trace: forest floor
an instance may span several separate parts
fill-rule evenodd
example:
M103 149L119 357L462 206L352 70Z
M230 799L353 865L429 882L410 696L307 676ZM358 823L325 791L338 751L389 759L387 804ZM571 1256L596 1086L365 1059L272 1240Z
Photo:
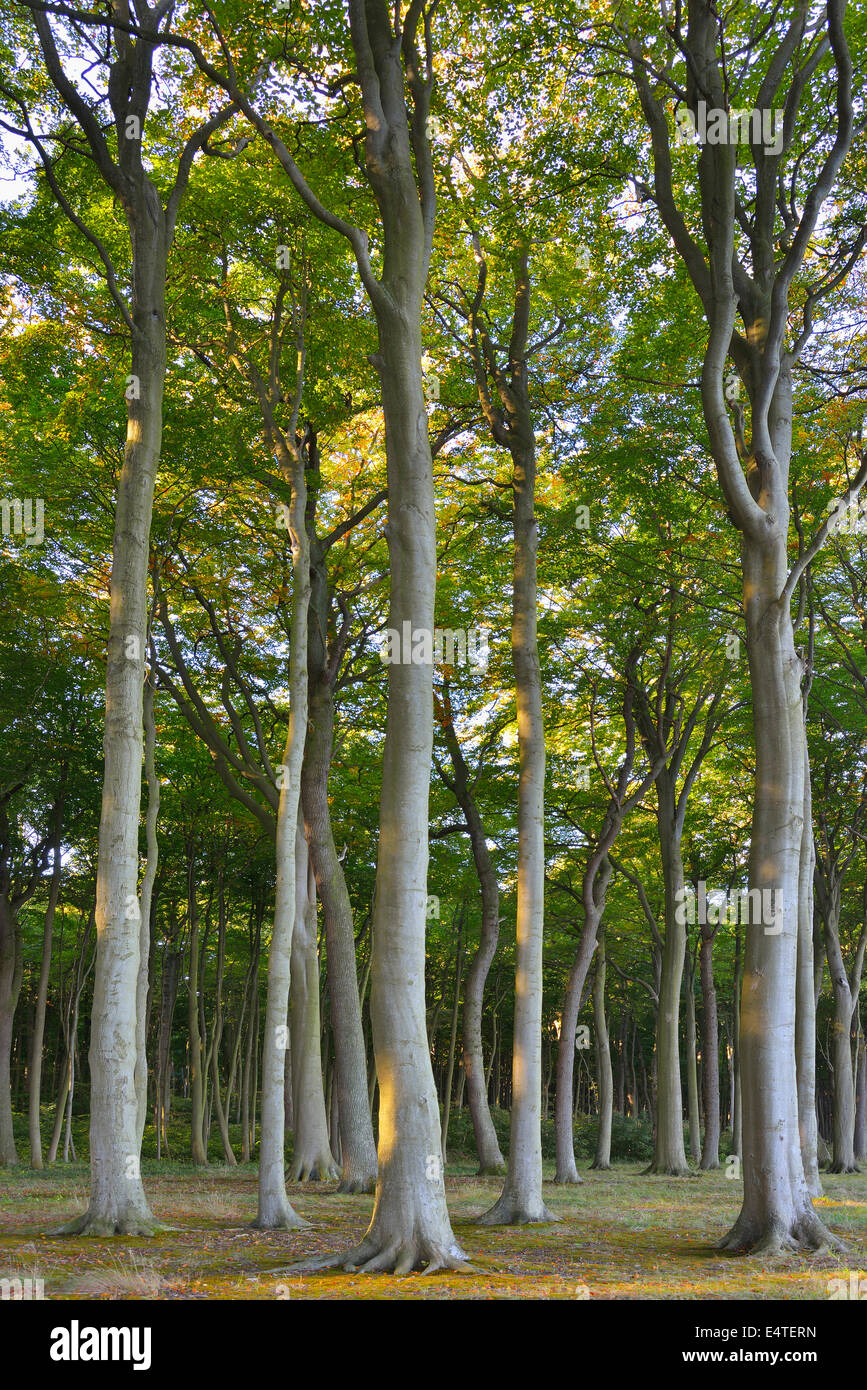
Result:
M569 1189L546 1183L545 1200L561 1220L553 1225L492 1229L472 1224L499 1194L501 1180L474 1177L471 1162L450 1164L445 1185L456 1236L481 1273L402 1278L331 1273L300 1276L287 1268L294 1261L352 1246L362 1238L372 1210L372 1197L333 1195L333 1184L309 1184L290 1188L292 1204L312 1225L300 1233L257 1232L249 1227L257 1209L255 1168L212 1165L205 1170L143 1161L145 1183L155 1214L171 1228L150 1239L69 1238L49 1233L87 1206L87 1171L85 1165L58 1166L40 1173L20 1167L0 1174L0 1277L42 1277L47 1299L542 1299L804 1300L829 1298L829 1280L867 1267L867 1175L823 1176L824 1196L815 1205L828 1226L849 1244L849 1256L788 1257L769 1260L724 1256L713 1247L732 1222L739 1208L741 1185L718 1172L675 1179L642 1175L643 1163L618 1163L610 1172L583 1171L583 1185Z

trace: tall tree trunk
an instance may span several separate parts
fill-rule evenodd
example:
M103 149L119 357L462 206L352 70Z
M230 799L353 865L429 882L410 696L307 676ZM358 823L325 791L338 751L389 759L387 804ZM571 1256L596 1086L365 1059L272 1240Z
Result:
M479 945L470 962L465 982L463 1016L463 1066L479 1164L479 1175L499 1175L505 1171L505 1164L491 1116L487 1094L482 1039L483 1002L486 982L497 947L499 930L499 890L495 868L487 843L479 808L470 786L469 772L454 726L445 679L439 720L452 763L453 776L443 779L454 795L465 817L481 896L481 921Z
M800 683L801 665L795 650L789 605L778 602L786 580L787 560L784 538L777 544L755 544L745 535L742 541L747 638L752 684L756 758L756 775L748 885L777 907L772 913L753 911L746 938L739 1052L742 1090L744 1195L742 1211L722 1247L764 1253L790 1247L823 1245L832 1240L813 1210L801 1154L795 1045L800 869L804 804L804 734Z
M686 934L683 912L678 907L685 899L679 823L674 785L668 771L665 767L657 777L658 824L665 894L665 921L659 1003L657 1014L657 1118L654 1156L647 1172L684 1177L688 1172L684 1143L679 1031L680 1001Z
M814 902L813 887L815 860L813 833L810 770L805 731L803 743L804 757L804 813L798 888L798 924L795 1041L800 1145L805 1178L811 1196L816 1197L823 1195L818 1165L818 1126L816 1108L816 999L814 990L815 966L813 955L814 927Z
M50 979L53 937L53 927L62 879L62 861L60 841L60 830L62 818L62 799L55 811L57 830L53 846L54 865L44 923L42 953L28 1069L29 1099L28 1123L29 1129L30 1167L39 1170L43 1168L40 1109L43 1050L48 988Z
M305 352L303 315L297 334L298 368L291 419L287 432L277 427L273 412L280 385L272 371L267 392L260 379L256 378L265 427L279 459L284 476L291 487L291 501L287 523L293 562L293 586L290 637L290 716L279 782L280 789L275 837L277 887L268 964L265 1026L262 1056L262 1092L257 1227L268 1229L299 1229L307 1224L293 1209L286 1194L284 1083L292 945L298 898L296 871L302 768L308 721L308 672L307 663L308 617L311 587L309 539L306 524L307 493L305 471L307 441L297 444L297 428L303 389ZM293 1073L302 1063L293 1045ZM296 1143L299 1118L296 1104Z
M23 976L23 957L21 928L6 892L0 892L0 1167L17 1164L18 1158L13 1129L11 1087L11 1065L14 1018Z
M137 997L142 925L138 893L138 846L143 747L143 690L147 633L147 570L154 485L161 444L163 392L166 366L165 283L169 236L155 192L149 184L141 202L129 216L133 269L131 380L135 389L128 403L128 425L124 463L119 477L110 589L110 620L106 674L106 712L103 793L97 871L97 945L90 1041L91 1110L90 1129L91 1186L89 1210L66 1228L69 1233L147 1235L156 1229L140 1176L139 1095L136 1085L137 1049Z
M189 1087L191 1104L190 1137L191 1158L194 1165L207 1165L208 1159L204 1135L203 1046L200 1025L200 976L199 915L196 878L195 849L191 844L189 851L188 880L189 951L188 997L187 1006Z
M716 929L701 925L699 970L703 1009L702 1042L703 1066L702 1079L704 1103L705 1127L700 1163L701 1170L707 1171L719 1168L719 1154L721 1125L720 1102L720 1077L718 1004L713 965L713 952Z
M695 996L695 960L691 958L687 941L684 975L685 999L685 1041L687 1076L687 1095L688 1101L690 1162L698 1164L701 1156L701 1145L697 1064L697 1042Z
M605 930L603 925L598 932L598 944L593 994L597 1088L599 1120L595 1155L591 1168L598 1170L608 1170L611 1166L611 1140L613 1113L613 1076L605 1002L605 991L607 968Z
M340 1175L330 1148L328 1120L324 1094L321 1050L320 977L317 938L315 883L302 821L299 817L296 835L296 905L292 949L290 997L293 1115L294 1120L293 1155L289 1176L292 1182L325 1181Z
M139 896L140 929L139 942L139 963L136 991L136 1059L135 1080L137 1099L137 1144L140 1153L146 1119L148 1078L147 1045L148 1003L150 990L151 928L153 896L158 864L157 820L159 811L160 785L155 763L156 741L156 728L154 710L154 688L149 675L145 680L143 696L144 762L148 796L146 818L146 865Z
M743 984L740 929L736 933L735 955L733 977L732 1015L733 1019L733 1054L732 1058L734 1081L732 1124L732 1153L741 1158L743 1149L742 1108L742 1081L740 1047L741 1025L741 1001Z
M157 1131L158 1157L162 1156L163 1148L169 1157L168 1126L170 1103L171 1065L171 1034L183 956L182 952L167 949L163 958L158 1044L157 1049L156 1108L155 1125Z
M856 1086L856 1098L854 1132L854 1154L856 1161L867 1159L867 1042L862 1031L859 1027L857 1043Z
M537 635L537 572L538 526L535 516L535 445L528 394L527 362L521 359L526 347L530 292L527 248L523 249L515 268L515 312L512 361L517 379L512 383L516 407L509 422L513 499L512 658L516 693L519 760L517 825L518 833L516 961L510 1138L507 1172L502 1195L495 1205L480 1218L484 1224L522 1224L557 1220L544 1203L542 1192L541 1106L541 1060L545 859L544 838L545 745Z
M377 1173L376 1147L367 1095L367 1065L358 986L352 909L343 871L334 842L328 799L328 781L334 738L334 706L332 677L326 661L325 641L328 628L328 599L327 578L321 558L315 551L311 567L311 595L308 631L310 714L302 774L302 803L309 850L322 907L326 941L328 982L335 1053L336 1088L340 1128L342 1170L338 1193L373 1192Z
M443 1089L443 1109L441 1135L441 1141L443 1164L447 1162L447 1142L451 1105L458 1022L463 971L466 901L462 900L459 912L459 921L455 960L455 986L449 1038L449 1045Z

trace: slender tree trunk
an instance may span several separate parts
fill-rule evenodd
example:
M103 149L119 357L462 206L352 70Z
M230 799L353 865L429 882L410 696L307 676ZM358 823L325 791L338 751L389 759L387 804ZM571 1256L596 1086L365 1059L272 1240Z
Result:
M340 1125L342 1169L338 1193L373 1192L377 1171L376 1148L367 1096L367 1066L357 976L352 911L342 866L334 843L328 799L328 779L333 747L334 707L332 686L325 660L324 639L328 623L327 578L321 565L313 564L311 571L311 599L308 632L308 653L310 688L310 715L302 774L302 802L309 849L322 906L327 952L327 967L335 1056L336 1088Z
M537 572L538 526L535 516L535 447L527 390L527 367L524 361L516 388L517 409L510 422L514 501L513 532L512 657L516 691L519 757L516 964L510 1138L507 1172L503 1192L497 1203L481 1218L484 1224L523 1224L556 1220L542 1196L541 1103L541 1057L544 911L544 805L545 745L537 635ZM516 320L529 311L528 255L525 249L516 270Z
M798 889L798 925L795 1040L800 1144L805 1177L811 1196L816 1197L823 1195L818 1165L818 1126L816 1110L816 1028L815 963L812 955L815 932L814 893L815 851L813 831L811 777L806 734L806 694L803 698L804 720L803 754L804 760L804 807Z
M697 1040L695 998L695 961L689 958L684 971L685 1001L685 1038L687 1077L687 1088L689 1123L689 1156L692 1163L697 1164L701 1157L701 1145L697 1064ZM687 942L687 958L689 955L689 947Z
M445 1201L438 1106L425 1028L425 934L427 895L429 777L432 748L432 667L428 661L390 664L380 815L380 834L373 925L371 1016L379 1092L379 1171L373 1217L362 1245L351 1254L353 1264L404 1273L426 1262L429 1269L463 1264L463 1254L453 1235ZM408 223L387 254L395 308L378 305L379 362L385 420L389 494L388 531L391 583L388 628L402 636L405 624L433 640L436 557L432 468L421 369L420 313L426 263L421 227L412 226L418 213L417 195L410 187L402 219ZM393 278L401 265L404 289Z
M136 989L136 1057L135 1080L137 1099L137 1145L140 1153L146 1119L148 1078L147 1044L148 1001L150 992L151 926L153 895L158 864L157 820L159 811L160 785L155 763L156 737L153 684L149 676L145 681L143 696L144 760L148 796L146 818L146 865L139 896L140 927L139 944L139 964Z
M103 795L97 870L97 945L90 1041L91 1110L90 1129L91 1187L89 1211L67 1227L68 1233L147 1235L157 1228L140 1177L139 1096L136 1086L137 1048L137 1004L142 925L138 894L138 846L143 750L143 690L147 633L147 570L154 485L161 444L163 392L166 366L165 303L166 262L170 238L155 191L148 182L139 206L129 216L133 270L131 383L124 464L119 477L113 548L107 665Z
M71 985L64 1030L65 1054L53 1129L48 1155L49 1166L56 1162L66 1107L71 1104L80 997L90 968L85 966L88 945L95 922L96 910L95 901L91 907L75 969L75 978Z
M292 948L290 999L293 1113L294 1121L293 1156L289 1175L292 1182L326 1181L340 1175L331 1150L322 1074L320 1003L320 975L317 945L315 885L302 821L299 817L296 838L296 904Z
M664 767L657 780L659 838L665 891L665 931L663 945L659 1003L657 1014L657 1118L654 1156L647 1172L685 1177L688 1167L684 1146L679 1029L680 1001L686 934L685 923L679 919L685 914L677 908L685 900L679 829L676 820L675 790L668 769Z
M189 1086L191 1105L191 1126L190 1145L192 1162L196 1165L206 1165L208 1161L204 1133L203 1048L200 1024L199 993L200 989L199 912L197 898L195 851L192 845L189 852L188 906L189 920L189 970L187 1007Z
M455 987L449 1039L449 1045L443 1089L443 1109L441 1137L443 1164L447 1163L447 1141L451 1106L458 1023L463 970L466 903L464 899L459 910L459 922L455 961Z
M867 1159L867 1044L863 1032L859 1027L857 1045L856 1086L856 1098L854 1132L854 1154L856 1162Z
M0 1167L17 1164L18 1158L13 1129L11 1086L11 1065L14 1019L23 976L23 956L20 924L5 892L0 892Z
M706 925L701 927L699 970L703 1009L702 1043L703 1065L702 1077L705 1119L704 1140L701 1155L700 1166L703 1171L718 1169L721 1125L720 1104L720 1078L718 1005L713 965L713 951L716 932Z
M742 986L743 986L740 931L738 929L736 938L733 984L732 1014L733 1020L733 1063L734 1085L732 1125L732 1153L740 1157L743 1151L742 1110L742 1084L740 1051Z
M158 1047L157 1051L156 1124L158 1144L158 1157L162 1157L162 1149L169 1157L168 1124L170 1101L171 1063L171 1034L183 956L182 952L167 950L164 955L162 973Z
M209 1067L211 1079L211 1093L217 1117L217 1123L226 1162L229 1166L236 1166L237 1162L230 1141L227 1116L228 1104L224 1109L220 1088L219 1059L223 1028L223 1011L222 994L225 960L226 923L227 915L223 879L221 870L218 892L219 914L217 966L215 989L215 1011L211 1042L209 1050Z
M479 808L470 786L469 771L454 728L450 701L446 698L444 689L440 720L452 763L453 775L447 782L465 816L481 897L481 923L479 944L468 967L464 993L463 1020L463 1076L466 1081L469 1107L474 1131L480 1175L500 1175L506 1170L490 1111L484 1067L482 1024L485 985L497 947L499 930L499 890L495 868L487 843Z
M613 1114L613 1076L605 1002L605 991L607 968L605 930L603 925L599 930L593 996L599 1122L595 1155L591 1168L598 1170L608 1170L611 1166L611 1138Z
M47 998L51 969L54 919L59 898L62 875L61 849L59 832L62 810L57 808L58 830L53 847L54 864L44 924L42 955L30 1052L29 1071L29 1129L30 1167L37 1169L43 1169L40 1108L42 1065Z
M284 1082L291 958L298 892L296 866L302 767L308 719L307 633L311 585L309 539L306 527L307 495L303 454L294 444L303 380L303 338L299 337L298 352L299 369L289 439L275 428L269 397L259 393L267 428L292 490L288 526L293 560L293 588L290 639L290 716L281 774L275 841L277 885L272 936L269 950L265 1024L262 1061L262 1094L257 1227L269 1229L297 1229L307 1224L293 1209L286 1194ZM302 1063L293 1045L294 1072ZM296 1104L296 1144L300 1120Z

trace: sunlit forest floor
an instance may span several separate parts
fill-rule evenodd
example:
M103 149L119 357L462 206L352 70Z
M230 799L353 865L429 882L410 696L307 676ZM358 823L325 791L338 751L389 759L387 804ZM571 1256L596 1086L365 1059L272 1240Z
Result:
M87 1170L83 1164L60 1165L41 1174L22 1168L0 1173L0 1276L42 1276L47 1299L535 1299L828 1299L830 1279L867 1268L867 1175L823 1176L825 1195L817 1204L825 1222L850 1245L849 1257L794 1257L771 1261L723 1256L713 1248L738 1211L741 1185L718 1172L676 1180L642 1175L643 1163L619 1163L608 1173L583 1171L583 1186L568 1189L546 1183L545 1201L561 1219L556 1225L490 1229L472 1223L499 1193L500 1180L474 1178L470 1160L449 1165L445 1182L456 1236L480 1271L477 1275L408 1276L402 1279L335 1273L300 1276L287 1268L293 1261L354 1245L364 1233L372 1208L372 1197L331 1195L332 1183L291 1187L292 1204L312 1225L300 1233L266 1233L249 1228L256 1211L255 1168L213 1165L206 1169L144 1161L142 1166L154 1213L171 1228L152 1239L75 1239L49 1233L87 1205Z

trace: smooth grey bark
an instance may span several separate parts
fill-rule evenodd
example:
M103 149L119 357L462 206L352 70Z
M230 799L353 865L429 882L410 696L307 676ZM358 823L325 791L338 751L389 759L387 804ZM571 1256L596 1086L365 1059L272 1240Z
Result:
M518 840L515 991L509 1157L501 1198L478 1219L486 1225L535 1223L559 1219L546 1207L542 1194L541 1103L542 1084L541 1048L544 921L544 810L545 744L537 634L537 572L538 526L535 516L536 443L529 396L528 351L530 300L529 247L525 244L519 248L513 263L514 301L508 370L495 367L493 390L488 388L488 367L476 366L480 397L496 442L508 448L512 459L513 531L512 618L511 649L516 695L519 763L517 819ZM494 389L506 403L502 411L493 409ZM491 353L483 347L478 349L491 364ZM478 323L474 318L474 339L478 343Z
M850 970L846 970L840 940L840 885L838 880L829 898L823 902L822 909L826 949L834 999L833 1040L834 1090L832 1154L829 1171L842 1173L859 1171L855 1159L855 1080L852 1057L851 1034L853 1018L858 1005L867 939L867 923L862 925Z
M611 1166L611 1144L614 1092L610 1045L605 1004L605 990L607 970L605 927L601 924L597 936L597 949L593 995L597 1089L599 1118L595 1156L590 1168L607 1171Z
M191 842L188 848L188 882L189 964L187 1010L189 1094L191 1102L190 1137L191 1161L196 1165L206 1165L208 1161L204 1130L204 1047L201 1033L199 1000L200 984L199 914L196 879L195 846Z
M700 927L699 968L702 1003L702 1080L705 1127L699 1167L704 1171L719 1169L719 1154L721 1123L719 1065L719 1026L717 992L714 978L713 951L717 927L705 924Z
M49 1166L56 1162L67 1105L71 1106L74 1084L75 1056L77 1045L77 1037L80 1001L86 980L95 962L86 963L87 949L95 923L95 901L91 907L76 962L64 1019L64 1041L65 1055L60 1080L55 1118L47 1158Z
M14 1016L23 977L23 958L21 929L16 910L6 891L0 891L0 1166L17 1165L18 1157L14 1136L11 1099L11 1062Z
M740 1056L741 1019L741 1003L743 979L740 930L736 935L735 960L734 964L732 1013L733 1019L733 1054L732 1059L734 1082L732 1122L732 1153L740 1157L743 1150L743 1122L741 1061Z
M225 950L228 910L226 900L223 870L221 866L218 882L218 939L214 1005L214 1019L207 1055L207 1068L211 1082L210 1092L212 1099L225 1160L229 1166L236 1166L237 1162L230 1140L228 1124L228 1093L225 1107L222 1098L219 1070L219 1059L224 1023L222 992L225 968Z
M302 821L299 816L295 848L296 858L295 881L296 903L292 947L290 994L290 1032L292 1057L293 1155L288 1178L293 1182L324 1181L337 1177L339 1170L331 1150L322 1074L320 1006L320 975L318 951L315 883Z
M648 1172L682 1177L689 1172L684 1145L683 1114L680 1063L679 1017L686 930L676 904L684 902L684 874L680 848L682 821L677 814L674 784L666 768L657 777L658 827L665 895L665 919L657 1028L657 1118L654 1154Z
M684 986L685 992L685 1058L687 1073L687 1091L689 1126L689 1158L692 1163L698 1164L701 1157L701 1144L697 1058L697 1038L695 996L695 961L691 954L688 940L685 944Z
M156 768L156 729L154 709L154 689L152 679L149 673L145 680L143 695L144 765L148 796L146 818L146 865L139 893L140 930L139 937L139 963L136 990L136 1052L135 1083L137 1099L137 1144L140 1153L147 1113L148 1066L147 1059L147 1006L150 987L149 972L153 895L158 865L158 844L157 827L160 797L160 783Z
M350 37L365 119L364 172L378 207L382 248L382 277L374 275L366 233L330 212L316 197L287 148L231 75L219 74L192 45L199 66L221 84L275 154L297 192L315 217L347 238L376 318L379 343L373 362L380 375L386 442L390 579L389 627L402 635L404 622L433 641L436 558L433 471L422 371L421 317L435 221L436 196L427 126L434 78L431 39L419 5L393 14L386 0L348 0ZM432 749L432 666L422 653L419 662L389 664L371 982L371 1019L380 1097L378 1175L373 1217L361 1246L308 1263L308 1267L346 1266L405 1273L414 1268L465 1267L466 1261L452 1231L445 1200L437 1098L425 1028L424 971L427 892L429 774Z
M581 898L584 919L578 945L564 994L557 1057L555 1116L556 1183L575 1184L581 1182L575 1161L573 1124L574 1062L577 1022L589 967L595 950L598 930L604 912L607 890L614 865L610 853L628 814L640 801L653 782L661 765L658 760L630 793L636 750L635 693L632 671L635 656L632 652L627 660L623 713L626 741L625 751L597 839L591 844L582 881Z
M795 1038L800 1144L805 1178L811 1196L818 1197L823 1194L818 1163L818 1125L816 1109L816 1024L815 965L813 957L814 925L814 889L815 855L813 833L810 769L805 732L804 743L804 813L798 891L798 931Z
M302 762L307 734L308 706L307 632L311 588L309 539L306 524L307 492L305 468L309 438L299 438L298 423L304 387L306 298L302 289L294 321L297 370L288 428L280 429L274 411L281 398L279 339L273 344L267 384L255 370L251 370L267 434L292 495L286 520L293 567L289 669L290 713L279 779L279 795L275 831L276 891L273 928L269 947L265 1023L262 1050L262 1082L257 1227L267 1229L299 1229L307 1224L293 1209L286 1194L284 1077L291 960L300 889L297 874ZM302 1063L293 1043L293 1083ZM297 1143L298 1129L297 1091L293 1091ZM318 1005L318 968L315 991ZM279 331L276 319L271 333ZM306 894L306 860L303 887Z
M747 183L739 180L737 146L705 143L696 155L703 245L693 239L675 193L667 112L635 38L627 42L633 76L652 141L655 201L666 228L687 269L705 313L709 329L702 372L702 406L712 454L728 512L740 534L744 606L753 709L756 768L749 869L749 889L778 896L773 922L753 921L747 929L741 1023L744 1197L741 1213L721 1246L732 1251L771 1254L783 1249L824 1247L835 1242L813 1209L801 1156L795 1052L799 882L804 806L804 737L801 692L802 664L794 643L791 602L801 577L834 526L830 516L789 565L789 471L792 435L791 372L811 335L816 290L808 293L803 329L788 346L790 293L826 201L831 195L853 138L852 64L844 29L845 0L831 0L822 12L796 7L765 61L750 65L756 109L771 106L788 66L793 69L782 149L774 155L754 143ZM778 188L787 187L791 166L783 173L805 93L826 80L833 85L834 127L801 200L802 215L784 230L778 220ZM702 0L689 0L686 27L671 38L683 45L687 104L694 117L701 99L711 108L729 109L741 94L732 90L718 50L719 19ZM750 417L738 406L729 411L723 383L730 353L747 392ZM828 78L807 55L815 41L824 44L831 60ZM859 492L867 473L865 460L843 499L844 506ZM838 247L837 262L844 277L850 248Z
M157 1137L157 1157L161 1158L164 1150L169 1157L168 1126L171 1098L171 1032L177 998L183 954L178 950L166 949L163 956L156 1070L155 1126Z
M853 1147L856 1161L867 1159L867 1042L862 1031L859 1027L856 1052L856 1098Z
M104 245L75 212L64 195L44 146L33 136L51 190L64 212L95 248L104 267L107 286L131 337L124 460L118 481L112 556L107 655L103 790L98 849L96 907L97 943L90 1039L91 1111L90 1137L91 1183L89 1210L64 1229L71 1234L152 1234L157 1225L149 1208L140 1176L139 1099L136 1088L137 1044L137 1000L141 923L138 893L138 844L143 743L142 705L147 629L147 574L153 495L161 444L163 394L166 369L165 291L167 259L174 235L176 219L196 155L231 112L228 107L201 126L186 141L165 206L145 167L141 146L152 93L154 43L98 21L99 51L103 51L110 119L116 139L116 156L104 131L102 106L90 106L62 65L47 12L31 12L48 78L82 135L98 173L126 219L131 257L129 302L121 295L116 272ZM156 39L167 9L142 3L137 14Z
M63 804L62 788L54 813L56 829L52 846L53 865L51 882L43 929L43 945L29 1057L28 1078L29 1095L28 1116L30 1167L39 1170L43 1169L40 1107L43 1045L49 983L50 979L53 939L53 925L59 899L62 876L62 861L60 839Z
M455 984L449 1036L449 1043L445 1075L443 1085L443 1098L441 1136L443 1163L447 1163L447 1144L451 1107L454 1070L464 957L466 904L464 899L459 909L458 930L455 958Z
M315 494L312 489L307 521L311 552L311 595L308 622L309 719L301 783L302 806L311 862L322 907L327 951L327 970L334 1044L335 1090L338 1110L341 1158L340 1194L374 1191L377 1169L376 1147L367 1095L367 1067L358 984L352 910L342 865L334 842L328 798L328 781L334 742L334 689L349 630L348 618L332 643L328 643L330 599L325 561L326 545L316 537L311 511L315 517ZM311 447L311 472L316 475L316 455Z
M481 922L479 944L468 967L464 991L463 1024L463 1065L480 1175L500 1175L506 1170L490 1111L484 1065L482 1026L485 985L497 947L499 931L499 885L477 801L470 783L469 770L454 727L448 678L444 677L442 695L437 704L440 725L453 770L450 775L437 763L440 776L454 796L463 813L468 831L481 896Z

